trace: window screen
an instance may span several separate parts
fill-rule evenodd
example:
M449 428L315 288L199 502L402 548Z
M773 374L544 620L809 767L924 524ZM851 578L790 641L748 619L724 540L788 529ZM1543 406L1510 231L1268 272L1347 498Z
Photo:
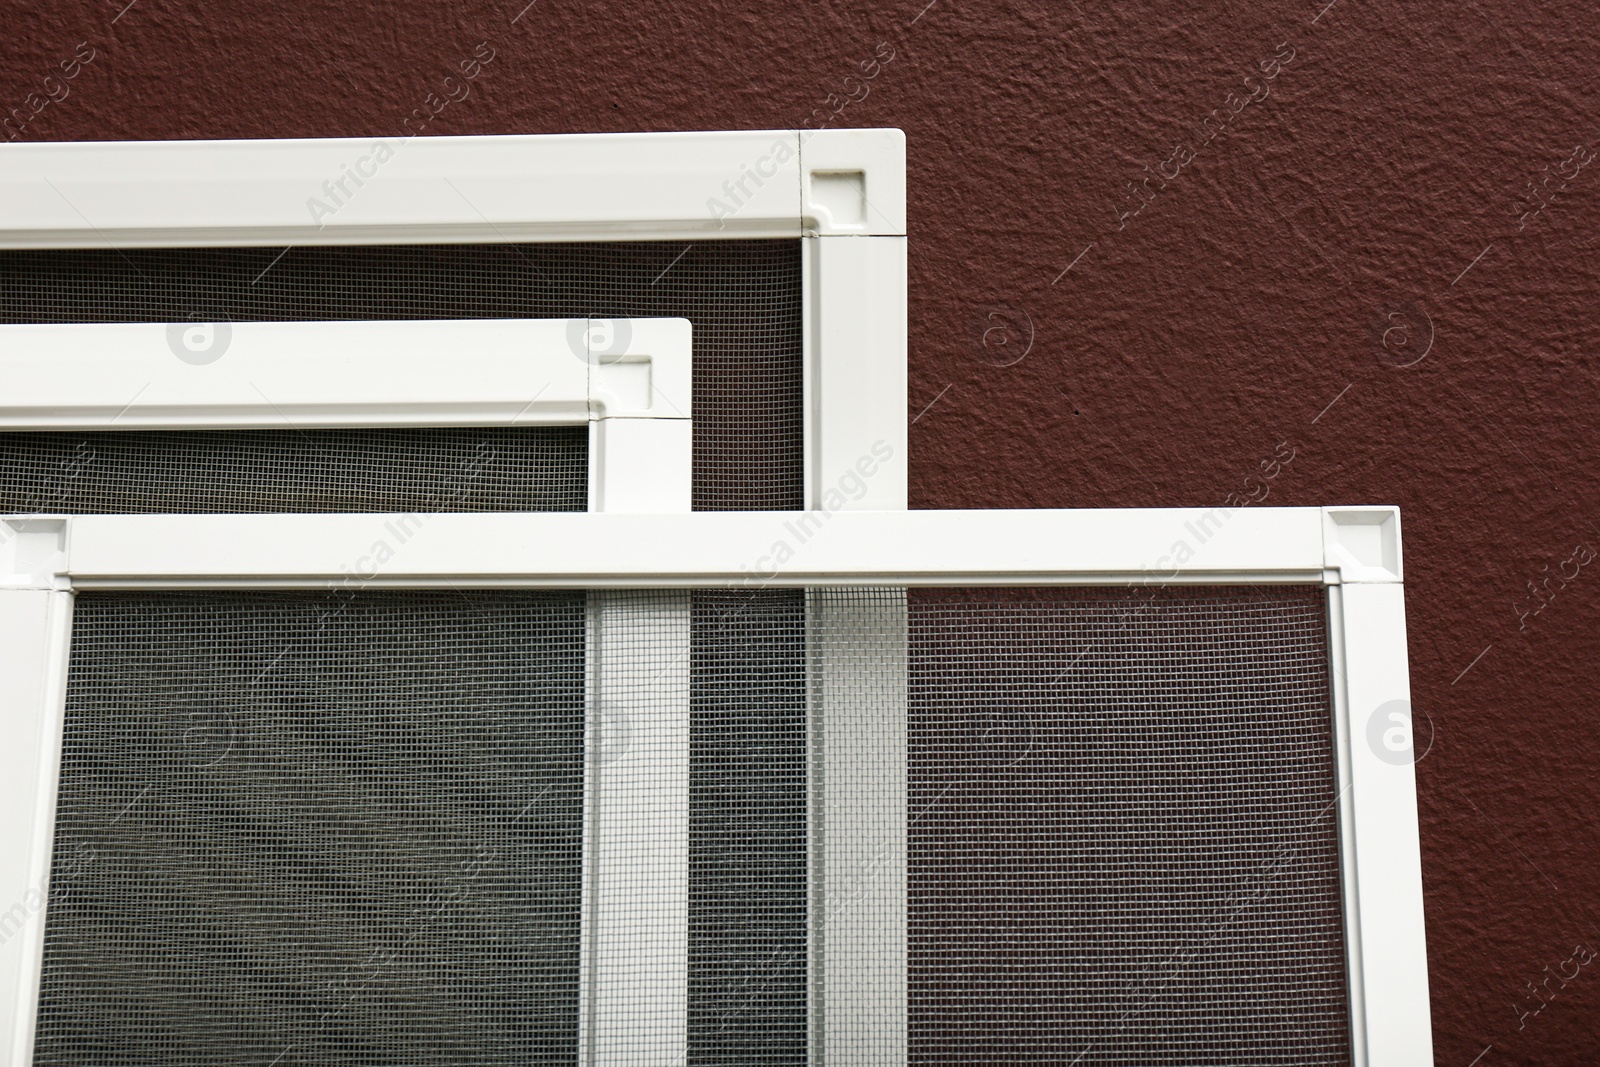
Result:
M807 1062L808 961L807 680L804 591L780 589L749 592L697 591L691 599L691 653L689 1065L804 1066Z
M0 513L144 513L582 511L588 507L588 433L586 427L514 427L185 431L181 432L0 433Z
M1313 587L858 590L831 593L828 614L809 613L801 591L697 592L691 597L689 807L689 1063L805 1064L808 985L825 991L824 1005L870 982L905 982L910 1044L867 1044L852 1062L938 1064L1341 1064L1350 1058L1325 603ZM575 1050L583 676L583 593L363 593L330 611L326 597L303 593L83 594L77 618L39 1029L39 1063L323 1063L570 1062ZM908 781L905 818L853 812L853 832L907 858L905 922L910 962L903 974L808 974L807 910L813 732L807 710L821 675L851 673L900 683L831 690L826 716L907 729L898 768L859 762L820 770Z
M1345 1064L1349 1053L1325 595L1320 588L1168 588L1158 590L912 590L909 597L909 1061L914 1064Z
M682 316L693 323L695 397L693 499L698 510L799 508L804 500L800 250L798 241L222 249L60 250L0 253L0 322L64 322L613 316ZM582 510L587 498L586 436L580 429L514 429L0 433L0 511L79 512ZM691 903L692 1062L730 1062L783 1048L804 1057L804 891L804 688L797 675L780 679L769 649L719 650L698 644L695 663L694 878ZM743 623L796 639L799 602L785 593L747 606ZM713 596L694 601L694 632L725 633L726 607ZM750 1016L776 1011L784 1021L775 1027L751 1027ZM762 922L749 923L751 900L761 900ZM786 946L778 963L770 955L774 935Z
M803 505L802 298L798 240L740 240L736 241L259 248L99 249L0 252L0 323L170 322L477 318L684 317L693 327L694 454L693 503L697 510L799 510ZM15 449L0 442L0 456Z
M576 1062L585 677L585 596L579 593L367 591L353 597L312 592L89 593L77 601L35 1063L55 1065L488 1064Z

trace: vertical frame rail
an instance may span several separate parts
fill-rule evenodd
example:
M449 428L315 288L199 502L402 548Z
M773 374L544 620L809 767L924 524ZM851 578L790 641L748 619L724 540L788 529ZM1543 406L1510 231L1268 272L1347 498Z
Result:
M0 521L0 855L25 859L0 865L0 1052L8 1063L31 1064L53 849L55 800L58 787L74 594L50 586L49 575L64 546L65 528L59 521Z
M1325 580L1329 588L1330 650L1339 743L1341 844L1351 982L1352 1058L1357 1067L1402 1067L1433 1062L1415 766L1417 760L1410 697L1400 518L1394 507L1323 508Z

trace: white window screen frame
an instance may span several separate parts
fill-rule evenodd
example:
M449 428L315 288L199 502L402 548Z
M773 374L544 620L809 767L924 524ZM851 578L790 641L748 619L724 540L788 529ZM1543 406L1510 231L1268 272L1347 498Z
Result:
M687 513L692 499L692 326L682 318L246 322L230 324L227 359L197 365L174 357L169 324L0 325L1 431L88 431L465 426L584 426L589 430L589 512ZM654 1004L656 1046L680 1051L686 1039L689 738L689 600L644 605L595 593L589 604L580 994L585 1023L579 1030L584 1063L615 1062L614 1035L630 1033L620 1013ZM0 1043L15 1063L31 1063L54 814L0 831L0 898L14 903L0 917ZM70 638L71 597L0 584L0 707L7 715L0 742L40 759L0 783L0 811L13 812L26 794L54 809L62 722L9 714L20 693L4 681L30 657L40 634ZM668 644L666 660L683 666L653 679L652 715L627 715L643 686L623 668L639 659L610 655L607 636L644 625ZM347 560L327 588L364 589L380 581L388 566L372 548L404 530L408 540L437 516L388 515L362 553ZM20 565L55 528L49 520L21 518L0 524L0 556ZM655 758L649 763L592 759L611 723L621 719ZM15 677L32 686L34 668Z
M906 507L906 155L904 134L896 129L797 130L631 134L206 141L47 143L8 146L0 188L0 249L343 245L798 238L801 244L806 507L834 511L829 494L869 456L875 472L847 507L896 510ZM333 214L311 211L313 199L328 205L327 182L344 191Z
M1391 507L1346 508L1255 508L1228 513L1195 509L845 513L832 517L823 532L775 558L773 545L794 544L793 525L804 513L599 514L451 514L434 516L372 585L385 588L480 587L635 589L956 585L1311 584L1328 590L1335 729L1342 860L1354 1062L1365 1067L1399 1067L1432 1061L1413 764L1368 743L1367 721L1385 708L1409 707L1399 513ZM26 873L6 865L7 893L39 885L47 873L73 595L78 590L319 588L338 578L345 560L364 549L391 516L371 515L43 516L13 521L0 566L0 656L4 656L3 824L8 855L30 855ZM885 988L904 999L904 955L858 951L822 961L845 972L825 976L843 988ZM897 1025L893 1016L878 1016L874 1041L853 1047L832 1033L812 1054L822 1064L883 1062L883 1035ZM626 1044L600 1047L589 1063L635 1061L649 1050ZM1209 534L1189 557L1174 557L1175 542L1193 543L1196 529ZM853 930L891 948L901 930ZM871 742L882 755L904 742L887 729ZM879 844L903 870L904 841ZM885 788L858 781L858 800ZM13 1007L9 1042L23 1040Z
M814 510L906 507L906 216L904 135L898 130L792 130L673 134L59 144L16 146L0 188L15 199L0 203L0 249L191 247L799 238L801 253L805 503ZM524 361L528 322L233 323L230 357L198 371L171 358L167 324L0 327L0 357L38 373L10 376L0 404L0 429L58 430L590 423L590 511L672 512L689 510L689 363L663 360L637 331L628 350L590 353L586 383L570 363ZM629 624L628 607L596 597L591 609L591 722L603 725L612 703L604 668L606 632ZM331 180L346 199L332 215L308 210ZM441 388L439 351L447 347L455 376ZM591 319L584 343L615 324ZM852 478L848 500L836 491L841 478ZM640 374L652 401L640 410ZM11 551L25 551L33 538L18 536ZM590 811L588 826L603 825L605 812Z
M1413 772L1371 753L1364 734L1368 712L1408 696L1397 512L1387 508L1257 509L1234 513L1193 559L1174 565L1170 550L1187 522L1205 531L1217 514L1175 510L892 515L906 507L906 194L904 137L897 129L390 139L391 157L375 167L373 139L13 145L0 186L0 248L272 246L450 242L801 239L807 514L697 515L438 516L372 584L411 588L472 584L585 588L966 583L1311 582L1329 589L1354 1060L1370 1067L1431 1061ZM328 570L366 553L375 516L39 517L6 525L0 553L0 730L0 815L32 844L0 835L6 877L4 907L37 882L37 828L52 828L40 789L57 775L71 598L75 589L323 586ZM859 918L904 913L904 856L830 833L813 840L812 1059L825 1065L860 1062L859 1051L904 1045L904 937ZM627 432L668 433L620 418L591 418L591 511L687 512L688 487L620 456L669 456ZM905 800L901 782L835 774L812 800L814 813L874 805L879 823ZM863 766L904 756L905 737L892 730L856 735L813 725L813 759L836 762L849 750ZM885 662L881 678L851 678L821 642L813 650L813 721L833 686L885 685L899 665ZM71 408L44 383L27 422L8 387L3 428L63 428ZM363 176L358 195L312 226L307 200L353 167ZM216 428L192 406L173 424L136 402L119 414L118 428ZM20 1038L9 970L0 947L0 1048ZM837 617L824 591L809 598L815 637L869 621ZM829 894L862 892L851 877L867 863L880 873L862 906L830 913ZM840 988L879 988L874 1004L827 996L816 975L838 975ZM593 660L604 664L606 593L592 599ZM372 419L336 425L394 425L364 389L345 394ZM244 399L224 425L284 425ZM856 499L842 499L836 487L865 461L872 471ZM516 416L523 423L577 394L568 388ZM605 692L595 684L591 722L604 724ZM505 410L487 410L460 423L504 418ZM590 1043L584 1056L606 1063L606 1050ZM793 534L826 524L826 537ZM803 544L791 560L773 549ZM199 544L205 559L178 559Z
M687 320L657 318L238 322L228 325L226 358L195 365L173 355L184 330L215 330L212 326L152 323L0 325L0 431L91 431L438 427L588 426L589 433L589 510L689 511L690 505L692 390L691 326Z

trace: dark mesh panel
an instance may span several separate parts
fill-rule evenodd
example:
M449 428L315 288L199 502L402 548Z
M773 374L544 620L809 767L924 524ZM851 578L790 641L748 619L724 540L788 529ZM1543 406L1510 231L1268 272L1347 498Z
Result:
M852 1063L954 1064L1342 1064L1350 1059L1324 598L1319 588L844 590L810 615L800 591L695 592L684 629L647 622L606 643L626 660L628 714L652 715L654 682L688 657L689 1064L803 1064L808 1026L847 1019L852 998L887 1006L882 1027L858 1031ZM71 675L65 761L46 950L39 1063L323 1063L570 1062L576 1056L585 598L580 594L361 593L347 603L306 593L84 594ZM906 756L830 761L823 782L909 779L907 815L851 809L839 822L853 847L838 852L824 833L821 854L885 857L828 876L843 887L811 920L827 926L844 910L884 905L867 883L908 861L909 1055L893 1012L892 969L875 970L870 912L848 911L859 946L845 955L865 969L808 975L808 697L827 678L827 720L896 737L895 722L910 722ZM647 1034L659 1001L618 1016ZM806 1018L812 978L827 988L820 1020ZM683 593L630 593L630 603L683 602Z
M255 430L158 432L0 433L0 513L134 513L577 511L587 509L588 435L585 427Z
M327 247L0 251L0 323L167 321L272 321L296 319L686 317L694 327L694 507L699 510L796 510L804 507L800 249L798 240L743 241Z
M693 595L691 668L689 1066L719 1064L775 1067L807 1064L807 855L805 599L803 590L778 589L744 593L699 591Z
M577 1062L579 916L584 722L585 598L583 592L366 592L352 600L301 591L83 595L77 605L37 1038L37 1064L199 1067L322 1065L571 1064Z
M923 1064L1333 1065L1350 1061L1324 595L1316 588L1104 590L1074 589L910 592L910 1063Z

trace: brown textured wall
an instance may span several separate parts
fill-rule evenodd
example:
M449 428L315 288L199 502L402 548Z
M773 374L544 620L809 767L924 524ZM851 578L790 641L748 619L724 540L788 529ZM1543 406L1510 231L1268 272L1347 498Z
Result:
M1600 18L1589 5L1302 0L1202 5L945 0L722 4L300 2L218 9L166 0L5 3L0 105L24 140L334 136L392 133L459 60L487 41L497 56L465 100L448 106L431 128L455 134L791 127L801 123L886 43L895 55L833 122L905 128L910 147L913 503L921 507L1196 505L1265 494L1270 504L1397 503L1405 512L1414 702L1437 736L1419 770L1437 1063L1588 1064L1600 1059L1600 972L1553 979L1579 944L1600 948L1600 787L1596 780L1600 567L1577 567L1600 541L1594 461L1600 168L1584 166L1600 149ZM70 82L43 81L86 40L94 57Z

